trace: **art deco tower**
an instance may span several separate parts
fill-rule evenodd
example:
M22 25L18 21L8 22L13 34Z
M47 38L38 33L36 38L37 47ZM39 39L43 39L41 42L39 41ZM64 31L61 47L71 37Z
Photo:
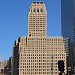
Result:
M46 36L46 25L47 11L45 5L43 2L33 2L30 8L28 16L28 24L29 22L28 31L28 36L37 36L35 37L40 36Z
M19 39L15 41L13 50L12 61L12 74L15 75L58 75L59 73L58 66L58 62L59 60L63 60L64 62L64 72L66 75L66 54L65 50L66 50L64 45L64 41L63 37L47 37L46 33L47 29L46 31L46 25L47 13L46 8L44 2L32 2L28 15L28 36L23 36L19 37Z

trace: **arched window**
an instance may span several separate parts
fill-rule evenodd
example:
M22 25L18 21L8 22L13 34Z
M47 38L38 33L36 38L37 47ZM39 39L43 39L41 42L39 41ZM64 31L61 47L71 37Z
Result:
M39 12L39 8L37 8L37 12Z
M34 8L34 12L36 12L36 8Z
M32 13L32 8L31 11Z
M42 8L41 7L40 12L43 12Z

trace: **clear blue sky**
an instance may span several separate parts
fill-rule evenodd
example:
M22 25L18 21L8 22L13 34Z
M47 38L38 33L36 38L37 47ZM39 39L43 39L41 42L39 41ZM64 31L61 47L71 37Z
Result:
M8 59L12 54L12 53L14 42L17 38L18 39L19 36L27 36L28 34L28 13L30 6L32 2L33 1L39 1L41 0L0 0L0 55L1 55L3 60ZM60 36L61 34L61 13L60 9L61 11L60 2L62 0L42 0L40 1L44 1L45 5L46 3L47 13L47 35L50 36Z

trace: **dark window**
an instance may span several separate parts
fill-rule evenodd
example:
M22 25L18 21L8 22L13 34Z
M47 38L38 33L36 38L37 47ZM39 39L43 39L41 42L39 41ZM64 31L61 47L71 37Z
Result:
M36 12L36 9L34 7L34 12Z
M39 8L38 7L37 12L39 12Z
M40 12L43 12L42 8L41 7Z

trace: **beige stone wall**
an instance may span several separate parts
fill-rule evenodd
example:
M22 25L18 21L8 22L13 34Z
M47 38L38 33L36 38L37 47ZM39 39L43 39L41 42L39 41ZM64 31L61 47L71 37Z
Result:
M64 63L65 67L64 65L65 72L66 74L66 55L63 39L63 37L20 37L19 48L20 59L19 62L19 75L29 75L34 74L41 75L39 74L44 75L49 75L53 74L54 75L58 75L59 71L58 70L58 61L60 60L64 60Z
M34 3L31 4L28 16L28 36L46 36L46 25L47 13L46 8L44 3L39 3L41 2L37 3L38 2Z
M0 64L0 69L4 69L5 65L6 67L7 62L5 61L1 61Z

